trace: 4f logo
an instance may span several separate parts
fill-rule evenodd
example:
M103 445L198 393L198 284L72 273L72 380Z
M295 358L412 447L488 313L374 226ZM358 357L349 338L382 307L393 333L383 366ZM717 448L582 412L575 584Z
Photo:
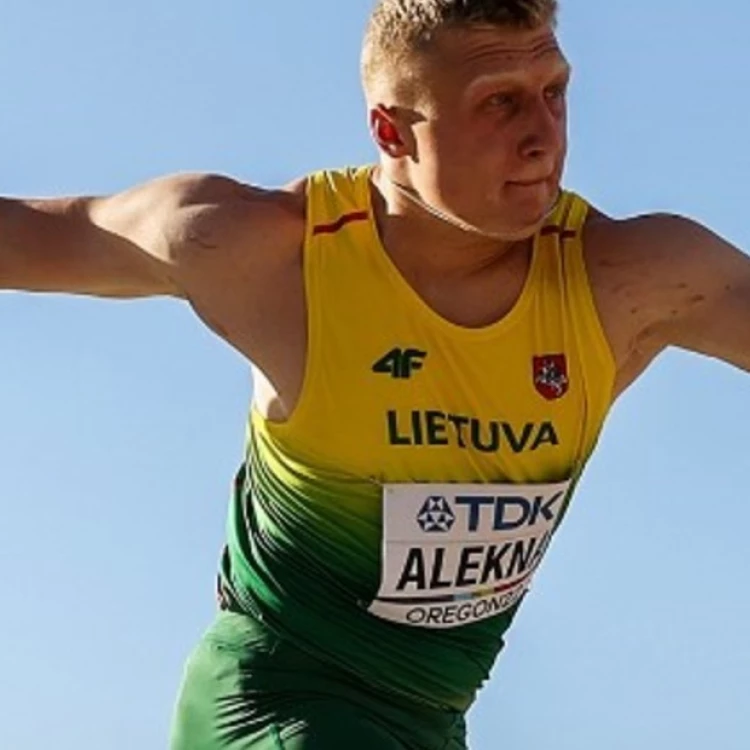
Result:
M405 379L410 378L415 371L422 369L424 361L427 356L426 352L411 348L407 349L394 348L374 364L372 368L373 372L390 375L394 378Z

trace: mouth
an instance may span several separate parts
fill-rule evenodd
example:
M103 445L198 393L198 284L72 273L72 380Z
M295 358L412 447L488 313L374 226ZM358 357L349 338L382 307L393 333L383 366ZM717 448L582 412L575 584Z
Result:
M536 187L549 184L551 178L548 176L542 178L531 180L520 180L508 181L508 185L515 187Z

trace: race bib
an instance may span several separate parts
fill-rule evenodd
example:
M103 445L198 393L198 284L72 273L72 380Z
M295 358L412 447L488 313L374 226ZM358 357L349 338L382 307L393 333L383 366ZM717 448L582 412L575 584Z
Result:
M570 480L552 484L390 484L383 487L383 534L381 558L381 582L377 596L367 609L370 613L393 622L427 628L449 628L482 620L506 611L520 600L529 587L532 576L542 559L564 507Z

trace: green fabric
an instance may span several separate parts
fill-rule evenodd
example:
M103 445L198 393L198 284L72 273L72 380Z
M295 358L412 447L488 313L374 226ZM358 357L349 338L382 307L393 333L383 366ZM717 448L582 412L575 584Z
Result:
M257 620L239 613L221 612L188 661L173 723L171 750L365 750L466 750L463 716L459 713L432 709L398 700L331 666L324 664L275 635Z
M229 516L227 549L222 566L221 589L231 608L261 616L274 629L303 650L398 695L436 707L465 711L472 703L480 686L488 677L508 629L522 600L504 613L481 622L445 630L410 627L388 622L368 613L366 608L375 596L379 584L380 526L380 489L376 484L341 477L305 475L253 430L250 439L247 462L238 475Z

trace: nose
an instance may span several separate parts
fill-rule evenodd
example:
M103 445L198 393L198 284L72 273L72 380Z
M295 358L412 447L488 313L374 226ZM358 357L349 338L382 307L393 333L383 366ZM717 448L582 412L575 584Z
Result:
M564 124L562 115L551 108L549 102L542 100L527 104L526 116L524 120L524 130L519 146L520 154L524 159L537 162L547 159L554 161L562 146Z

